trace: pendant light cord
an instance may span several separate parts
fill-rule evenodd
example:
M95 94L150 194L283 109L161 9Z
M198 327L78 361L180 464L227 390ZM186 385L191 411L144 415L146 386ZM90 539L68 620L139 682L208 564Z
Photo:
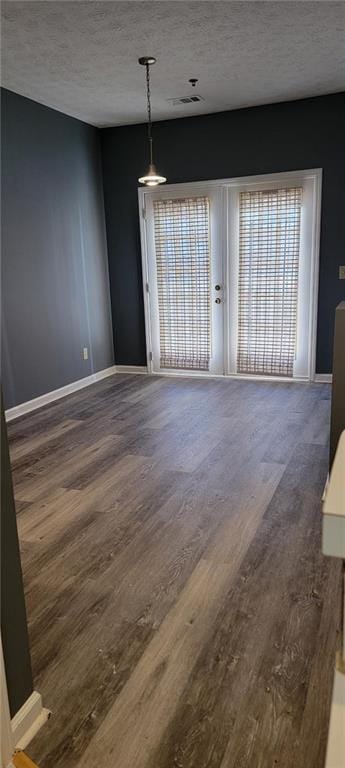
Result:
M153 161L152 140L152 132L151 109L151 102L150 79L150 75L149 68L150 66L147 62L146 67L146 72L147 94L147 103L148 125L148 137L149 145L150 161L151 165Z
M156 63L156 59L152 56L143 56L138 59L138 63L146 68L146 78L147 100L147 135L149 146L149 167L146 174L138 179L140 183L152 187L162 183L166 182L166 178L159 174L153 162L153 150L152 127L151 104L150 75L150 66Z

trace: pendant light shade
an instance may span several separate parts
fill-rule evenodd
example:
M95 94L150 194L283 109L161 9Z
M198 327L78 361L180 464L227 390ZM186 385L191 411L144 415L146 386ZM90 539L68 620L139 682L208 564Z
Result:
M145 175L139 177L138 181L142 184L153 187L165 182L167 179L159 174L153 161L153 150L152 131L151 108L150 77L149 67L157 61L154 57L141 57L139 60L139 64L146 67L147 98L148 129L149 157L149 166Z
M158 174L156 167L153 163L150 163L147 173L143 176L138 179L140 183L145 184L148 186L155 186L162 183L166 182L166 178Z

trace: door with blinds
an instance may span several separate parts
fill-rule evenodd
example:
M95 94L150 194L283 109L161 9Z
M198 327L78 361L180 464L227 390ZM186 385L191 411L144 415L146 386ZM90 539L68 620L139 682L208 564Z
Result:
M176 186L142 194L145 205L145 216L142 220L143 266L145 285L145 303L149 366L152 371L191 373L202 375L223 374L251 377L312 378L314 370L317 296L317 266L321 189L321 172L316 170L234 180Z
M321 191L321 170L280 174L229 183L228 192L228 298L227 317L229 360L227 369L229 373L245 376L311 379L315 370L315 350L317 295L317 268Z
M254 374L293 377L296 352L301 225L302 187L290 187L278 189L245 191L240 192L239 209L239 248L237 372L244 374Z
M148 237L148 281L146 288L150 295L150 317L153 371L211 374L223 373L223 292L222 262L220 246L220 197L216 190L205 194L170 196L153 196L147 203L146 214Z

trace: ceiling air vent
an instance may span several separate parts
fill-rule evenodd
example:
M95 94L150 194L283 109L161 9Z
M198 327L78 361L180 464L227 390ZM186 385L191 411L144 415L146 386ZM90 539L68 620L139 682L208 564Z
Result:
M182 105L204 101L203 97L199 95L191 95L193 96L188 96L177 98L172 98L166 100L174 106L183 104Z

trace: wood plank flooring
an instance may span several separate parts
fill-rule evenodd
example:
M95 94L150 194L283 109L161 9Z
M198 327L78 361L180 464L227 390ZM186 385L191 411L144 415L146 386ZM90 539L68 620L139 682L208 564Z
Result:
M119 374L9 424L9 432L35 684L54 715L30 745L30 755L43 768L316 768L323 768L339 617L341 565L321 555L321 497L327 474L330 395L329 385L152 377Z

